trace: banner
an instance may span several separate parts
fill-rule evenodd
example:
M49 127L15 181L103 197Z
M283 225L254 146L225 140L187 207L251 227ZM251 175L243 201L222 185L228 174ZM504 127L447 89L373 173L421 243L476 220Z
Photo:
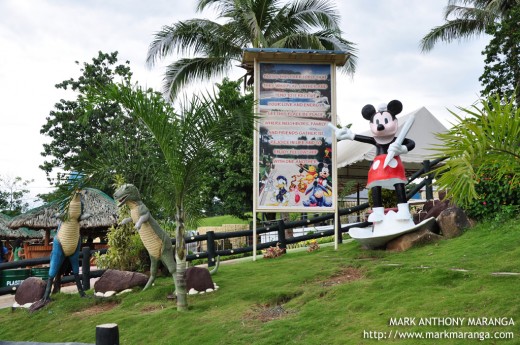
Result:
M258 150L258 192L257 209L278 209L287 211L299 209L319 208L322 212L335 209L332 182L332 138L332 131L327 125L331 120L331 84L331 64L301 64L259 63L259 102L258 107L260 118L258 127L259 133L257 146Z

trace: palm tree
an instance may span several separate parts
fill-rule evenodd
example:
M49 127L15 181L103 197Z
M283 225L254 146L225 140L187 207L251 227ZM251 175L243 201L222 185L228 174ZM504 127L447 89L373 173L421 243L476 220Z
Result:
M349 53L350 57L343 69L346 73L354 74L356 57L353 44L341 37L338 11L326 0L294 0L288 3L277 0L198 0L197 12L213 6L217 11L218 17L226 20L224 24L205 19L194 19L178 22L170 26L165 26L157 33L148 50L147 63L151 68L160 59L174 53L190 56L181 58L167 66L163 86L164 93L170 100L174 99L184 85L196 80L202 80L218 76L229 71L234 63L240 65L244 48L295 48L325 50L340 50Z
M222 124L232 121L229 117L234 116L234 112L226 112L219 104L216 96L210 95L195 97L190 101L185 101L181 106L180 114L175 113L171 105L158 93L151 90L143 91L139 86L133 87L127 84L111 85L100 92L102 98L117 102L136 118L142 121L151 132L159 146L170 174L162 184L162 189L169 193L168 198L171 205L164 205L164 209L174 209L176 227L175 234L176 242L175 257L177 264L176 288L177 294L177 310L187 310L187 296L185 274L186 266L185 223L194 220L199 213L200 207L196 201L201 189L207 169L208 157L214 154L213 149L215 141L221 136L224 130L229 131L229 127ZM236 125L253 126L253 121L249 121L233 121ZM94 105L99 101L99 95L91 95Z
M446 21L443 25L435 27L421 40L420 46L422 51L425 52L432 50L435 44L440 41L450 43L455 40L465 39L485 33L487 27L494 22L499 21L506 16L513 7L520 5L520 0L448 0L448 4L445 9L444 16Z

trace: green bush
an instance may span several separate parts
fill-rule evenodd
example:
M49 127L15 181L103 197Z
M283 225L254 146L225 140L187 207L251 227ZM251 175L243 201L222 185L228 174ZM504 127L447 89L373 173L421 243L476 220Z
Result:
M106 254L102 255L96 254L96 258L97 266L102 269L109 269L107 268L129 271L135 271L144 272L149 266L149 258L139 235L135 230L132 222L116 227L111 227L108 231L107 235L109 248ZM124 219L126 215L129 216L129 209L125 206L120 209L120 220Z
M518 179L512 179L512 175L508 174L498 174L499 165L498 161L493 165L485 166L478 170L476 178L475 189L478 197L466 205L465 209L468 215L478 220L487 219L493 219L497 221L502 221L517 215L520 210L520 184Z
M516 107L514 100L502 100L499 96L495 95L481 101L467 109L461 108L462 114L458 115L450 111L458 122L446 132L437 134L440 144L436 145L434 158L448 158L442 165L434 170L437 185L440 189L447 190L447 197L477 218L498 217L506 216L518 209L518 186L520 182L520 108Z
M393 190L382 188L381 194L382 198L383 207L386 208L393 208L397 207L398 199L397 201L397 196L395 190ZM369 204L373 209L374 204L372 194L372 189L369 189L368 194L368 199Z

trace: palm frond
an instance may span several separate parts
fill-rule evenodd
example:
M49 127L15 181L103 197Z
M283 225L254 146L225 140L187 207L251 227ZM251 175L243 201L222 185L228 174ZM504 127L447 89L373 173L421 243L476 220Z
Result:
M475 187L478 182L476 177L484 170L494 167L494 178L500 179L506 176L513 181L517 181L520 177L520 110L514 107L514 101L502 104L500 97L496 96L482 101L479 108L476 104L467 109L459 108L465 115L458 115L452 112L458 123L447 132L436 135L442 143L434 147L438 157L448 157L446 164L434 171L437 177L437 183L440 187L448 190L448 194L461 205L467 204L477 197ZM510 186L516 186L513 182Z
M467 39L484 34L484 32L487 24L477 20L468 20L457 19L449 21L442 25L434 28L425 36L423 38L420 43L420 47L423 52L427 52L433 49L434 45L439 41L450 43L456 40L463 39Z
M199 57L195 58L186 58L176 61L167 67L166 73L163 82L163 91L166 97L171 100L175 99L180 89L189 82L194 81L203 81L221 75L231 68L231 61L226 57Z
M224 26L212 21L204 19L193 19L179 22L171 26L165 26L158 32L154 35L154 39L149 46L147 57L147 65L152 66L161 58L163 58L175 52L181 54L200 54L204 52L213 52L218 51L225 52L230 44L229 37Z
M350 53L350 58L343 70L352 74L355 70L356 58L352 43L343 39L339 24L339 15L334 5L329 0L295 0L287 2L276 0L197 0L198 12L210 7L217 11L217 16L225 20L224 25L207 20L196 19L189 21L180 22L172 26L166 26L156 35L148 50L147 65L152 66L159 59L168 55L175 50L182 55L189 55L190 57L184 57L168 66L164 80L164 90L168 98L173 100L183 86L202 77L216 76L230 69L232 60L241 61L242 49L250 46L264 48L280 46L291 48L314 49L337 49ZM316 37L304 35L313 31L321 33ZM213 67L217 69L212 72L208 71Z
M444 12L445 23L432 29L428 34L424 36L420 43L421 51L426 52L430 51L438 41L442 41L446 43L450 43L455 40L465 39L478 36L485 33L486 28L493 23L502 19L511 9L520 4L519 0L449 0Z
M293 3L288 10L287 16L289 20L296 22L298 26L301 30L311 30L317 28L330 30L340 32L339 23L340 17L337 9L332 2L325 0L301 0Z

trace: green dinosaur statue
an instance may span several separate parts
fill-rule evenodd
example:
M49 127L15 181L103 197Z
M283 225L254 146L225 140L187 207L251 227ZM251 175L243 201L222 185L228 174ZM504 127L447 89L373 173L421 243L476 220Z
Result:
M135 225L134 227L138 232L143 243L149 254L151 262L150 275L148 281L143 290L145 290L151 286L156 278L158 263L161 260L172 276L176 287L176 265L174 257L174 252L171 239L168 235L151 215L147 207L141 200L138 189L133 184L124 184L115 191L113 198L119 202L119 208L125 204L130 208L131 218L126 218L121 222L121 226L132 221Z

